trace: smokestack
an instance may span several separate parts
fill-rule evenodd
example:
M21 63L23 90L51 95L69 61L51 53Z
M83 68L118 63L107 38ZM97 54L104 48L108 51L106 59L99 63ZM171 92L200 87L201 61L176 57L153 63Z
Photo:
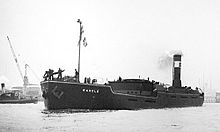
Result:
M5 83L1 83L2 93L4 93L4 91Z
M179 87L179 89L182 85L181 84L181 78L180 80L181 74L181 56L183 55L179 54L175 54L173 57L173 82L172 86L175 87Z

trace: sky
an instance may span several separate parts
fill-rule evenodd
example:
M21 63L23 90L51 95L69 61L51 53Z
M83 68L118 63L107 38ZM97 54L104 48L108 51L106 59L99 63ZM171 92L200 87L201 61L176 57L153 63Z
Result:
M86 77L97 78L98 80L107 81L116 80L120 75L123 79L128 78L141 78L153 80L168 84L172 84L172 70L170 58L170 53L177 50L183 52L181 75L182 84L194 87L199 86L206 92L220 91L219 83L220 67L219 51L220 37L220 1L216 0L150 0L56 0L0 0L0 80L6 81L8 86L20 86L23 84L6 37L8 35L14 49L24 75L24 66L26 63L30 66L32 70L28 69L28 76L31 83L39 83L45 71L50 68L56 71L58 68L65 69L64 75L74 75L74 69L77 69L78 55L79 24L76 19L81 19L85 31L83 36L87 38L88 45L81 48L81 82Z

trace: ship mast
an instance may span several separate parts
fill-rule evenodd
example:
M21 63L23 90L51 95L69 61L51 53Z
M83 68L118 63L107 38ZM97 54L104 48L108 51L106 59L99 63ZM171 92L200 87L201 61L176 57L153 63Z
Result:
M78 44L79 48L79 52L78 61L78 72L77 81L80 82L80 55L81 51L80 53L81 49L81 45L82 35L84 31L83 28L82 23L80 19L77 20L77 21L80 25L80 32Z

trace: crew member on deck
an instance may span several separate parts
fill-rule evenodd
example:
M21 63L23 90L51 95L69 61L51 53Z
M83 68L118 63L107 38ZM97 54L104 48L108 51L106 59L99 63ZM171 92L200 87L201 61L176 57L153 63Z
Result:
M84 81L84 83L87 83L87 78L85 76Z
M61 70L59 67L58 72L58 79L62 79L62 72L66 71L65 70Z
M119 75L119 77L118 81L120 81L121 83L122 79Z
M48 74L49 72L48 77L49 75L49 80L53 80L54 78L53 79L54 70L50 69L49 68Z
M88 84L90 84L91 80L90 76L87 80Z
M79 80L79 73L75 68L75 77L78 82Z
M47 81L49 76L48 74L50 73L47 71L45 71L45 73L43 77L45 81Z

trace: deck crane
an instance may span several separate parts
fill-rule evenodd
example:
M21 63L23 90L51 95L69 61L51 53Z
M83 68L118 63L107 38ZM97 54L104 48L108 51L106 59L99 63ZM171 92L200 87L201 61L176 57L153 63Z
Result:
M18 69L23 82L23 87L24 85L23 93L26 88L29 82L28 83L27 71L26 73L27 65L26 63L25 68L25 76L23 76L20 66L18 62L18 60L15 54L15 52L13 48L10 40L8 36L7 37L9 44L10 47L15 61Z

